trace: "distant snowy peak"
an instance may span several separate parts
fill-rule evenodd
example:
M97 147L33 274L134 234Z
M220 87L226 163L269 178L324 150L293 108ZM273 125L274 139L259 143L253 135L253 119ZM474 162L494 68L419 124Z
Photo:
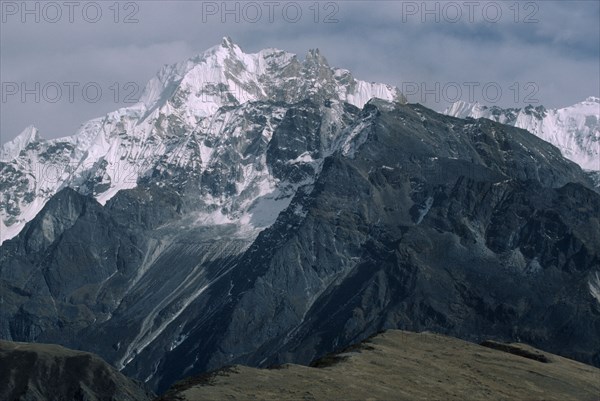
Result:
M163 67L155 78L149 82L140 100L148 110L162 107L168 102L178 105L185 104L194 116L200 118L212 115L219 107L239 105L249 101L272 100L294 103L310 97L348 102L358 107L363 107L370 98L377 97L391 101L406 101L399 89L389 85L372 83L356 80L348 71L331 68L318 49L309 51L304 61L299 61L296 55L277 49L267 49L251 54L244 53L239 46L226 37L221 44L213 47L199 55L177 64Z
M501 123L515 126L527 130L559 148L565 157L580 165L584 170L600 171L600 97L588 97L586 100L571 106L559 109L547 109L542 106L535 107L530 105L524 108L502 108L495 106L489 107L478 103L456 102L444 111L445 114L460 118L487 118Z
M473 103L463 101L459 101L454 103L443 112L445 114L460 118L488 118L504 124L515 125L513 124L521 114L526 115L531 115L536 118L541 119L545 117L547 113L547 109L543 106L535 106L529 105L524 108L502 108L495 106L488 107L477 102Z
M37 128L32 125L30 125L23 130L19 135L12 140L3 145L0 152L0 161L12 160L18 156L20 152L26 148L30 143L36 142L40 140L39 132Z

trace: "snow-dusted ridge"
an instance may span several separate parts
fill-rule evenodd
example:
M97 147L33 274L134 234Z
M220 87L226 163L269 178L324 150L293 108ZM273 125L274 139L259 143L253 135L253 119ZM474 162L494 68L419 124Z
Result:
M23 130L20 134L11 141L2 146L0 150L0 161L7 161L12 160L18 157L21 151L25 149L29 144L40 140L39 131L37 128L32 125L30 125Z
M587 99L572 106L556 109L547 109L542 106L532 107L503 109L495 106L489 107L478 103L456 102L444 111L445 114L460 118L485 118L525 129L544 140L551 143L560 149L563 156L578 164L585 170L600 171L600 98L594 97L588 97Z
M103 205L120 190L134 188L141 178L153 171L165 171L171 168L185 167L199 173L211 168L222 155L225 138L243 135L250 128L242 115L250 109L246 105L264 101L276 101L282 104L292 104L308 98L318 101L327 99L331 104L328 110L331 126L339 129L342 124L336 124L343 101L361 108L373 97L404 102L404 97L397 88L387 85L356 80L347 70L330 67L318 50L311 50L302 62L294 54L275 49L267 49L251 54L246 53L228 38L224 38L221 44L178 64L163 67L147 84L138 104L123 108L84 123L74 135L50 140L43 140L35 127L29 127L13 140L3 145L0 154L0 185L3 189L0 205L0 243L17 235L28 221L34 218L49 199L61 189L68 186L82 193L92 195ZM258 227L268 225L273 216L251 217L251 209L260 215L261 206L252 200L252 196L260 197L263 202L275 202L280 209L291 195L293 188L268 176L262 159L244 168L244 176L235 185L237 191L248 197L241 207L246 209L232 211L233 202L226 199L204 199L214 205L208 216L199 216L199 221L220 222L252 222ZM272 116L262 134L267 143L286 108L271 109ZM228 211L227 217L219 215L222 206ZM298 162L315 163L307 158Z

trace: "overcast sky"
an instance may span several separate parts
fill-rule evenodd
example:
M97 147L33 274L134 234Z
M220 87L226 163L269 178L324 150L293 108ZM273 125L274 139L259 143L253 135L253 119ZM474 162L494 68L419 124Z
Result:
M455 1L393 1L287 2L281 1L233 2L153 1L91 2L27 2L2 0L0 31L0 68L2 87L0 134L2 144L11 139L30 123L38 127L42 136L48 138L70 135L85 121L126 105L139 97L144 85L162 65L184 60L220 42L223 36L229 36L248 53L268 47L276 47L304 56L310 48L319 48L332 66L347 68L359 79L389 83L406 91L410 102L419 102L441 112L451 100L471 100L508 107L517 107L529 103L555 107L571 105L590 96L600 96L600 1Z

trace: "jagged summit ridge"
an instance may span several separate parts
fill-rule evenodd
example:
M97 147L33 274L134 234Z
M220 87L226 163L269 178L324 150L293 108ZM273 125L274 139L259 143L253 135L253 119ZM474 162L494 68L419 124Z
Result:
M363 82L356 80L348 71L330 67L326 59L317 49L309 51L304 61L300 61L295 54L272 48L262 50L253 54L244 53L242 49L230 39L226 37L221 44L213 47L199 55L177 64L163 67L157 76L149 82L140 100L148 110L161 106L169 99L188 103L190 112L196 117L204 117L213 114L219 107L237 105L250 101L274 100L292 103L299 101L310 95L347 102L361 108L372 96L392 101L406 101L399 90L389 85Z
M207 221L232 222L245 215L247 220L257 221L247 216L253 197L269 196L280 199L291 196L302 180L291 184L273 179L266 168L266 146L290 105L307 100L323 109L324 119L319 140L321 151L303 156L297 166L305 164L315 173L327 147L333 146L344 127L343 117L347 103L360 108L371 98L376 97L391 101L406 102L398 88L387 85L356 80L349 71L331 67L318 50L311 50L302 62L294 54L276 49L266 49L248 55L228 37L222 43L180 63L163 67L147 84L139 103L85 122L74 135L57 139L42 140L35 128L28 128L19 136L2 147L0 162L0 184L5 190L0 202L0 243L18 234L26 223L32 219L52 196L64 187L72 187L81 193L92 195L103 205L120 190L135 188L141 178L166 176L168 181L176 181L173 177L193 176L205 182L213 171L225 171L227 158L251 160L244 170L225 175L231 189L226 197L215 185L213 193L198 194L209 208ZM237 142L240 136L249 143L259 140L251 137L255 129L260 131L260 144L255 159L249 159ZM273 220L272 216L259 219L261 227ZM244 193L244 202L233 200L232 196ZM266 116L254 123L252 116Z
M559 148L563 156L578 164L585 170L600 171L600 97L588 97L587 99L574 105L558 109L547 109L543 106L535 106L530 105L524 108L502 108L495 106L490 107L477 103L470 103L462 101L456 102L444 111L445 114L460 118L487 118L502 123L525 129Z

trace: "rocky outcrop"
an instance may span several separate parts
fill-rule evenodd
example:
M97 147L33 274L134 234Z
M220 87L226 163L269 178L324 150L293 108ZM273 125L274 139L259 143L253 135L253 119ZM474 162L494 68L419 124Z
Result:
M152 399L154 395L140 383L128 379L100 358L90 353L70 350L56 345L19 343L0 341L0 399L14 401L145 401Z

